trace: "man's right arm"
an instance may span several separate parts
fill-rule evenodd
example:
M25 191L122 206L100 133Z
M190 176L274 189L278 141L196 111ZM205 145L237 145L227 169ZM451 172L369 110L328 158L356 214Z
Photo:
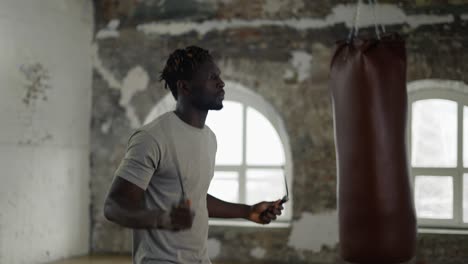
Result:
M136 229L153 229L158 228L177 231L191 228L193 221L194 214L190 209L190 205L180 205L174 208L169 212L147 209L144 197L144 190L123 178L116 176L104 204L104 216L110 221L125 227Z
M122 178L117 176L114 180L104 204L104 216L110 221L125 227L137 229L151 229L163 227L169 224L168 221L170 221L169 217L160 211L147 209L145 204L144 195L144 190L132 183Z
M145 200L145 191L154 173L159 162L160 152L157 142L147 133L143 131L138 131L130 137L125 156L115 174L114 180L105 201L104 208L104 215L108 220L125 227L136 229L148 229L161 228L175 230L180 230L190 228L192 224L193 216L190 210L189 206L181 205L171 208L169 212L148 209Z

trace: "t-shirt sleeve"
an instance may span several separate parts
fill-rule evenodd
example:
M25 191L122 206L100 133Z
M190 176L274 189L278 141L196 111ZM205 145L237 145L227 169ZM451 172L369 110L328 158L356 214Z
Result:
M145 131L137 131L130 137L125 155L118 168L115 173L115 175L124 179L132 183L145 190L148 186L151 179L159 163L160 157L160 149L155 139Z

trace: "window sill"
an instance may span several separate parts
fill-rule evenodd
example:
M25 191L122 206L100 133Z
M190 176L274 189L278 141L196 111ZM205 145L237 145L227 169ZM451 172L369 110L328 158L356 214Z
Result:
M266 228L289 228L291 227L291 223L287 221L279 221L273 222L267 225L263 225L243 220L224 220L218 219L214 220L210 219L209 221L209 225L211 226L215 226L236 227L245 227Z
M418 233L421 234L449 234L464 235L468 235L468 229L458 229L452 228L454 229L448 228L433 228L425 227L423 228L418 228Z

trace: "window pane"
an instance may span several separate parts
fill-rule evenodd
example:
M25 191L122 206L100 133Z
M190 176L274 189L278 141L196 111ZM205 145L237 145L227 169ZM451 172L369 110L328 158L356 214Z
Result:
M417 214L419 218L453 219L453 180L451 176L416 176L415 181L415 202Z
M215 171L213 180L211 181L208 193L215 197L225 201L237 203L239 202L239 191L238 174L237 172L221 171Z
M242 104L230 101L223 101L224 108L219 111L210 111L207 118L206 123L213 131L216 135L218 144L216 159L216 165L240 165L242 161L242 148L243 126L242 117L243 119L242 110Z
M464 106L463 117L463 161L464 167L468 167L468 107L466 106Z
M246 196L246 200L247 204L254 204L263 201L274 201L282 198L286 194L286 190L284 184L284 180L283 176L284 172L282 169L248 169L246 173L247 192Z
M283 165L285 161L283 146L279 136L277 132L270 122L259 112L253 108L247 107L247 164L252 165Z
M412 166L417 167L455 167L457 163L457 103L449 100L434 99L417 101L412 104Z
M463 218L465 223L468 223L468 174L464 174L463 183Z

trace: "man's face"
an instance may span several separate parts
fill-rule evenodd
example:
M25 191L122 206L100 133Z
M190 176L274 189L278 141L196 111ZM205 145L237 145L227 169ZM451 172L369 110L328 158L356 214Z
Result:
M224 95L225 93L224 88L225 84L220 77L220 70L213 61L207 61L201 65L201 66L198 70L194 75L192 80L190 81L191 89L190 99L192 104L196 107L201 110L219 110L223 108L222 102L224 99Z

